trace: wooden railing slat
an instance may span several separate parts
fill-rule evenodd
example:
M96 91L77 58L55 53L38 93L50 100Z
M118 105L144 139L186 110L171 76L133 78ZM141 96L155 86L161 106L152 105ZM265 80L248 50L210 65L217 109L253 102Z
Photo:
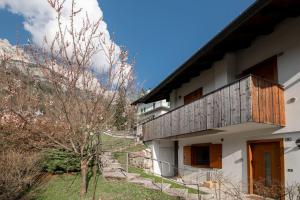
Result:
M239 124L240 122L241 117L240 116L240 93L239 82L236 83L230 86L230 96L231 102L230 100L231 110L231 125Z

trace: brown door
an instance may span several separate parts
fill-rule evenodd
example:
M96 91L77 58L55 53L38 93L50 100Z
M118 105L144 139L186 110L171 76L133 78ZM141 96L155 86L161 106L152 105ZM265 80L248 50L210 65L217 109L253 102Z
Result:
M283 173L282 164L281 149L280 142L264 142L262 143L255 143L251 144L252 158L250 162L252 170L252 178L253 180L252 185L253 189L253 193L256 194L269 197L278 198L281 196L281 188L283 180L282 179L282 171Z
M273 57L267 59L253 66L246 70L242 73L242 76L246 76L246 75L250 74L266 79L276 83L278 82L278 78L277 63L277 56L273 56Z
M185 96L184 97L184 103L185 105L190 103L199 99L203 96L203 92L202 88L200 88L190 93Z

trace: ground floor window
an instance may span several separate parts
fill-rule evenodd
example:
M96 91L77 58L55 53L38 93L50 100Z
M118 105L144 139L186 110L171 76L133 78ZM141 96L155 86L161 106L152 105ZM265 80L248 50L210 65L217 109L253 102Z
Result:
M189 165L194 167L209 168L222 168L222 144L192 144L194 145L184 147L184 163L185 165Z
M210 159L210 146L208 145L203 145L201 146L192 146L191 149L191 154L192 158L191 159L191 163L192 165L197 166L209 167Z

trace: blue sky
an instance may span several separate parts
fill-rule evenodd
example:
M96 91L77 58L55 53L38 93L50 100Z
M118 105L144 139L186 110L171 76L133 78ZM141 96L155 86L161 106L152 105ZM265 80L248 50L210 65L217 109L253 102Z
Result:
M126 46L130 52L130 56L136 58L136 62L135 69L138 80L145 88L153 88L163 80L168 75L188 59L193 54L249 6L255 1L253 0L228 0L224 1L216 0L155 0L148 1L144 0L100 0L99 3L104 13L104 19L108 25L109 31L114 34L117 44ZM2 28L0 32L0 38L5 38L15 45L17 37L21 43L25 43L30 36L22 27L23 17L13 14L1 8L0 13L0 23Z

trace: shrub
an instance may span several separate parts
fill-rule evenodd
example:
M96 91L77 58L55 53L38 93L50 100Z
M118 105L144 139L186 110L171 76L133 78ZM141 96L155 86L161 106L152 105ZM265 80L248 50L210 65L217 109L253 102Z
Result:
M13 150L8 150L0 152L0 199L8 199L6 200L16 199L20 198L27 190L37 182L41 172L40 170L39 159L40 159L39 154L30 152L26 152Z
M80 171L80 158L73 154L69 152L67 152L63 150L49 150L44 156L42 163L43 170L47 172L54 173L76 172Z

